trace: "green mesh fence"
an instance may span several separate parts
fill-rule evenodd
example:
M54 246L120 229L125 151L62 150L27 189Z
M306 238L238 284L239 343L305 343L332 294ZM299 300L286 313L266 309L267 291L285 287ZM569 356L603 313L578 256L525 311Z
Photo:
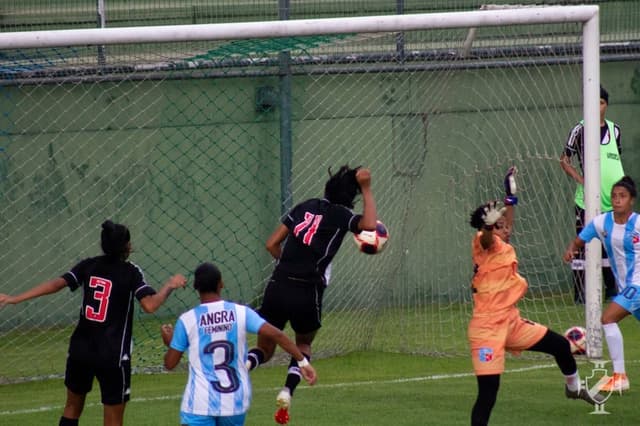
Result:
M522 192L515 241L530 291L522 309L526 315L560 330L583 321L583 309L572 304L570 273L559 257L572 234L572 185L557 164L568 130L582 117L579 24L406 32L269 39L0 51L0 211L2 292L14 293L61 274L83 257L99 254L99 225L106 217L127 224L132 231L133 261L142 267L149 282L157 288L172 273L190 274L198 263L209 259L219 264L226 282L225 297L257 307L272 264L263 242L279 222L282 207L321 194L328 168L347 163L371 166L380 217L392 234L385 253L372 258L359 253L347 238L334 264L331 283L325 295L325 321L314 348L320 358L359 349L430 354L466 353L465 328L471 308L469 286L471 274L469 213L478 203L501 195L501 177L508 164L519 166ZM62 374L68 338L78 314L79 295L64 292L0 310L0 381ZM633 176L640 151L631 141L640 139L636 118L640 99L640 68L633 43L609 43L603 49L602 81L611 93L611 117L624 128L624 165ZM136 314L134 364L138 369L159 369L163 350L157 328L198 302L194 290L177 291L156 315ZM2 20L2 30L44 29L48 24L35 22L37 1L13 6L12 23ZM159 14L181 8L182 2L136 2L134 9L146 5ZM51 11L48 23L74 5L87 15L87 26L93 9L79 1ZM176 10L151 23L187 23ZM246 20L276 18L260 14L263 4L256 2ZM207 10L220 22L240 17L213 13L222 7L210 5ZM640 40L622 20L617 23L627 40ZM322 13L307 3L291 6L310 15ZM383 3L353 2L367 13ZM59 25L79 27L82 19L66 13L74 22ZM472 2L457 2L455 7L476 9ZM339 3L322 3L322 10L338 9ZM112 7L123 7L129 2L106 2Z

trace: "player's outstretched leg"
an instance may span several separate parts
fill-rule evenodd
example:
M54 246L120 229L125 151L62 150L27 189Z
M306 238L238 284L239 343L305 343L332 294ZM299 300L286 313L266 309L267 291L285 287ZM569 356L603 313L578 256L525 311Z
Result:
M256 368L261 364L265 362L265 354L261 349L256 347L251 349L248 354L246 365L247 370L250 371Z
M289 421L289 416L288 412L291 404L291 398L296 388L301 380L300 368L298 366L298 362L292 357L288 368L288 372L284 387L279 393L276 400L277 410L275 417L277 422L280 424L285 424ZM303 354L309 361L311 356L303 352Z
M592 405L602 404L606 398L599 394L592 395L588 392L586 388L579 384L577 390L570 390L568 385L565 385L565 394L567 398L572 399L580 399Z
M603 392L613 392L622 393L630 389L630 385L629 380L626 374L624 351L624 340L621 331L617 322L604 322L603 329L613 366L614 375L599 389ZM614 303L615 306L620 306Z
M258 337L256 346L250 349L246 362L247 371L248 369L250 371L256 368L261 364L268 362L273 356L276 348L276 344L274 340L269 339L264 336L259 335ZM280 328L282 331L283 327Z
M294 393L301 380L301 374L300 369L298 366L298 362L293 358L291 358L285 383L285 387L289 389L291 396ZM307 354L303 352L303 355L310 361L311 357Z
M63 413L59 421L59 426L78 426L79 422L79 418L84 408L86 398L86 394L80 394L73 392L67 388L67 397Z
M601 404L605 398L598 394L592 396L581 384L576 362L571 352L570 344L565 337L549 329L541 340L528 349L529 350L546 353L554 356L557 365L565 376L565 396L570 399L580 399L590 404Z

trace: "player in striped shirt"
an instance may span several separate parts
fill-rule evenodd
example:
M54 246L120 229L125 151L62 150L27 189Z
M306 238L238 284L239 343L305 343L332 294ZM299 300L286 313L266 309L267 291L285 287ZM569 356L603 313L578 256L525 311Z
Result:
M473 367L477 378L478 394L471 413L471 426L486 426L497 398L501 375L505 366L505 351L516 355L525 350L541 352L552 355L565 377L565 396L572 399L581 399L593 404L603 399L598 395L592 396L581 386L576 362L571 352L569 343L565 337L542 325L521 317L517 304L524 296L528 287L527 281L518 272L518 262L515 249L509 242L513 226L515 205L519 202L516 196L515 168L511 167L505 178L506 196L504 200L505 207L499 207L496 201L480 206L471 214L470 225L477 230L472 243L472 257L474 265L474 275L472 280L473 312L468 328L468 335L471 351Z
M614 297L603 313L601 320L614 371L612 378L602 386L601 391L616 391L621 393L630 387L625 368L623 338L617 323L632 313L640 321L640 221L637 213L633 209L637 194L636 184L629 176L625 176L614 184L611 193L611 198L613 211L600 214L590 221L580 233L570 244L564 254L564 260L569 263L579 251L584 248L585 244L595 238L601 241L611 261L611 268L616 279L619 294Z
M15 304L44 295L55 293L67 287L72 291L82 288L82 305L78 322L70 340L65 376L65 385L67 389L67 401L58 426L77 426L84 406L87 393L91 390L94 378L98 380L101 390L101 399L104 406L104 426L122 426L126 402L130 399L132 330L134 299L137 299L145 312L152 313L160 307L174 289L184 287L187 278L179 274L172 276L158 292L148 285L140 268L127 260L132 250L129 231L126 226L107 220L102 224L101 245L104 255L85 259L80 262L62 276L45 282L17 296L0 295L0 305Z
M201 304L180 316L174 328L169 325L163 325L161 331L164 343L169 347L164 358L165 367L170 370L177 366L184 352L188 350L189 374L180 409L181 424L192 426L243 426L251 400L251 383L246 365L247 355L247 333L257 334L278 344L295 359L303 377L312 385L316 380L316 372L299 349L283 332L268 323L249 307L223 300L220 294L224 285L219 269L211 263L203 263L195 269L194 287L199 293Z

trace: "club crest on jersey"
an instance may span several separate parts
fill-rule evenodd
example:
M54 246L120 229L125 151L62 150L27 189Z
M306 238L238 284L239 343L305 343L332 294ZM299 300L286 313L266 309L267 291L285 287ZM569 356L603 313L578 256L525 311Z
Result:
M640 235L638 233L634 233L632 236L632 243L635 244L639 243L640 241Z
M493 360L493 357L494 353L492 348L488 348L484 347L486 348L480 348L479 353L479 361L482 362L489 362Z

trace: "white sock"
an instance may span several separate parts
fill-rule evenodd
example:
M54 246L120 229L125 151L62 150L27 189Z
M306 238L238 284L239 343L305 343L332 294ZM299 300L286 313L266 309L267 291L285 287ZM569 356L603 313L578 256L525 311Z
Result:
M614 373L620 373L625 374L624 346L622 334L617 323L603 324L603 328L610 356L612 360Z
M578 372L577 370L574 374L570 375L566 375L565 378L568 389L573 392L576 391L580 390L580 377Z

